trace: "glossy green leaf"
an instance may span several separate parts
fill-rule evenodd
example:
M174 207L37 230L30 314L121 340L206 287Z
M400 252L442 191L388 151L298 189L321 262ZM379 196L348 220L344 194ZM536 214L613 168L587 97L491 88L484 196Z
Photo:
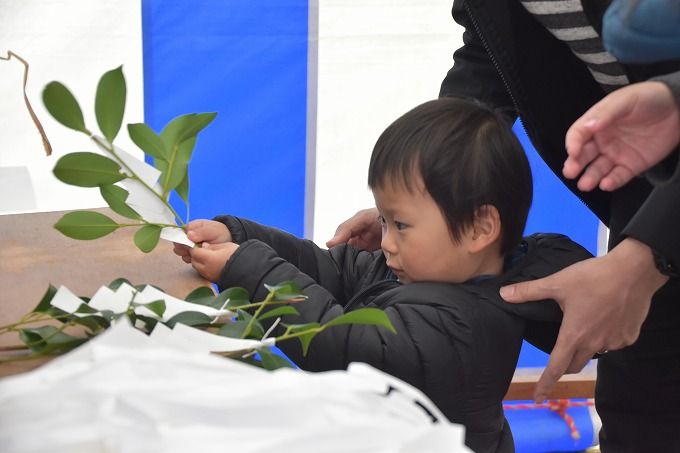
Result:
M44 354L59 351L67 351L72 349L85 342L86 339L72 336L60 331L57 327L49 325L35 328L21 329L19 333L20 340L28 346L31 351Z
M391 332L396 334L396 330L385 312L376 308L362 308L344 314L335 318L324 325L324 327L328 327L347 324L353 324L376 325L382 326L386 328Z
M319 329L322 325L316 322L311 322L309 323L297 324L293 324L285 325L287 328L287 333L295 333L300 332L311 329Z
M186 203L188 203L189 197L189 174L190 173L186 172L184 177L175 190L182 200Z
M320 331L321 325L315 322L311 323L287 325L287 333L296 333L307 332L297 337L300 341L303 353L306 356L307 353L312 340Z
M303 300L308 298L304 295L300 287L296 282L292 281L287 281L281 283L277 285L269 285L265 284L265 286L270 292L274 292L274 300L279 301L285 301L294 302Z
M162 175L166 173L168 166L168 164L166 160L159 158L154 158L153 160L153 164L155 168L159 170L161 173L160 181L164 180L163 179Z
M124 278L118 278L114 280L108 285L108 288L114 291L118 290L123 284L127 284L128 285L133 286L130 282L130 281Z
M190 293L185 299L187 302L194 303L199 305L206 306L214 308L220 308L223 304L218 300L214 290L210 287L205 286L197 288Z
M72 185L84 187L94 187L112 184L126 178L126 177L121 171L120 164L105 156L90 152L74 152L62 156L57 162L53 170L54 175L63 182Z
M165 301L161 299L146 303L132 303L131 305L134 307L143 307L149 310L159 317L162 317L165 312L166 308Z
M216 116L217 112L208 112L206 113L194 113L181 115L172 119L163 129L160 134L165 146L165 149L168 150L190 138L194 137L203 129L210 124Z
M248 293L245 289L238 287L230 288L217 295L216 295L210 287L202 287L193 291L184 299L189 302L211 307L217 309L234 309L242 305L248 304Z
M297 337L301 344L303 355L304 356L306 356L308 352L311 343L313 339L317 334L319 332L315 331L311 331L309 332L301 335Z
M110 323L106 318L98 314L90 316L74 316L70 318L71 322L83 326L90 331L89 334L95 334L109 327Z
M53 226L63 234L74 239L85 240L96 239L104 236L116 230L119 226L115 221L105 215L96 212L86 211L75 211L66 214Z
M129 192L123 188L115 185L102 185L100 188L100 193L111 209L118 214L131 219L140 220L141 216L126 203L126 201L129 195Z
M66 87L59 82L51 82L44 89L42 95L44 105L50 114L61 124L69 128L91 135L85 126L82 111L76 99Z
M158 243L160 236L162 228L157 225L148 224L142 227L135 233L134 237L134 241L136 245L142 252L147 253L154 249Z
M214 308L222 308L226 302L226 308L231 310L235 309L240 306L245 305L250 303L249 298L250 297L248 291L243 288L239 287L233 287L225 290L221 292L218 296L216 302L220 305Z
M149 126L144 123L134 123L127 126L129 135L132 141L143 151L148 155L160 159L166 159L167 155L164 144L159 135L156 134Z
M195 143L197 137L191 137L177 146L171 153L168 159L168 167L161 177L161 182L164 189L167 192L178 187L183 180L187 178L188 170L188 166Z
M51 301L56 293L57 292L57 288L50 284L47 289L37 306L33 310L33 312L40 313L44 313L48 311L51 307Z
M75 312L75 313L82 314L94 314L98 313L98 310L88 305L90 299L88 298L86 299L81 297L82 300L83 298L83 302Z
M233 338L242 338L246 328L249 322L242 320L237 320L225 324L221 327L217 333L218 335Z
M299 315L299 313L294 307L290 306L282 306L284 307L279 307L268 311L259 316L260 321L270 318L283 316L290 315Z
M161 183L165 194L179 186L187 176L187 169L196 140L196 135L212 121L215 117L217 113L200 113L198 114L192 114L182 115L171 120L161 132L160 136L168 153L166 158L167 162L167 166L161 178ZM188 192L179 196L188 195Z
M122 122L126 100L126 85L121 65L119 67L105 73L101 78L97 87L95 102L95 113L100 130L111 144L119 132Z
M195 300L210 298L214 298L215 294L214 290L208 286L202 286L193 290L186 296L184 300L188 302L192 302Z
M251 323L250 329L246 329L242 334L242 338L248 338L261 339L264 335L264 329L260 322L256 320ZM238 320L244 321L250 323L253 318L251 314L247 312L242 310L238 310L237 313Z
M205 314L200 312L186 311L177 314L164 323L166 325L172 328L178 323L184 324L188 326L200 326L207 325L211 324L213 318Z
M257 350L261 360L262 368L269 370L274 370L282 368L294 368L296 367L283 357L279 355L274 353L267 349Z

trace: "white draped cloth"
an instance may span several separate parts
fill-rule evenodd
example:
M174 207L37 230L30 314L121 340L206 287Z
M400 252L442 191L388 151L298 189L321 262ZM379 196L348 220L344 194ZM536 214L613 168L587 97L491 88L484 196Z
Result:
M365 364L353 363L347 371L312 373L289 369L272 372L207 353L210 347L187 332L187 326L172 331L159 323L150 336L135 329L126 321L121 321L83 346L31 372L0 379L0 451L7 453L49 452L80 453L115 452L126 453L238 451L243 452L343 452L415 452L469 452L463 444L464 428L449 422L428 398L415 388Z

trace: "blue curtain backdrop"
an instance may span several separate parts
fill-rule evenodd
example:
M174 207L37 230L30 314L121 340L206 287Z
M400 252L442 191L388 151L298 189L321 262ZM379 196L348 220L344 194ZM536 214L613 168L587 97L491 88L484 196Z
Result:
M216 119L199 137L190 167L190 218L210 218L219 214L234 214L279 227L299 236L303 235L305 169L308 6L306 0L203 0L196 2L181 0L142 0L144 66L145 120L157 133L171 119L180 114L196 112L218 112ZM179 199L172 203L183 212Z

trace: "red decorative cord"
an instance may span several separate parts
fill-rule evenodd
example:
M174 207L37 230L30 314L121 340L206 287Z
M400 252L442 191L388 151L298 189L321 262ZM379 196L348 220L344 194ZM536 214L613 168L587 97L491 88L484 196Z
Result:
M567 413L567 409L571 407L589 407L594 405L593 400L581 401L571 401L567 399L561 399L557 400L550 400L545 403L535 404L537 403L513 404L504 403L502 407L506 410L541 409L549 409L553 412L557 413L565 422L569 427L571 436L575 441L581 438L572 416Z

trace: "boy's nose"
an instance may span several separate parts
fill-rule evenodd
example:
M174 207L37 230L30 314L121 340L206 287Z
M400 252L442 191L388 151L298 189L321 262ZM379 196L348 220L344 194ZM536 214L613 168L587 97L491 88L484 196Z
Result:
M384 252L388 255L393 255L396 253L396 249L395 244L389 232L383 232L381 242L381 247Z

